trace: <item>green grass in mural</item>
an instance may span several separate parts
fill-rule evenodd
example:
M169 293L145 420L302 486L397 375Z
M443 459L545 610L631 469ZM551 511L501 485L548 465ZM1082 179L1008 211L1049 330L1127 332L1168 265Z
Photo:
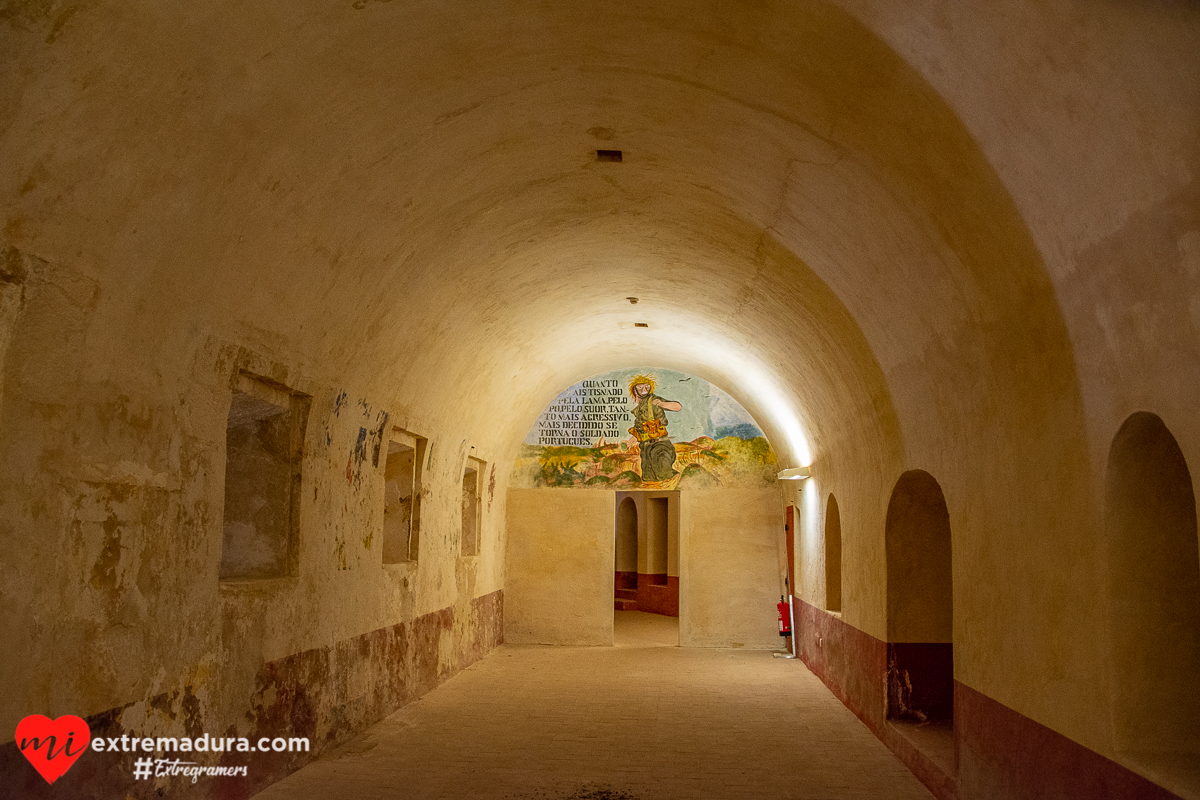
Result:
M640 454L625 443L613 443L595 447L523 445L515 466L512 485L529 488L589 488L628 489L641 487ZM675 469L681 473L678 488L705 488L759 486L772 484L775 480L776 458L766 439L761 436L746 439L732 434L716 440L704 435L690 442L677 443Z

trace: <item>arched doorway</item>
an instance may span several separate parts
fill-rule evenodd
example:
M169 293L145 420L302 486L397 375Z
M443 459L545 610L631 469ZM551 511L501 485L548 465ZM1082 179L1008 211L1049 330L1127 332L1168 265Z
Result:
M637 610L638 559L638 520L637 505L632 497L624 497L619 501L616 518L614 586L614 606L616 610Z

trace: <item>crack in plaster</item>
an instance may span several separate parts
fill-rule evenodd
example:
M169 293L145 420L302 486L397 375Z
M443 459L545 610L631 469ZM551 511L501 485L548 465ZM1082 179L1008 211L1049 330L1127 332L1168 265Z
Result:
M731 92L724 91L697 81L688 79L678 75L621 67L581 67L579 71L601 73L606 72L621 73L657 79L680 84L718 96L744 108L765 114L802 130L831 147L838 148L838 143L801 120L764 104L756 103L740 98Z

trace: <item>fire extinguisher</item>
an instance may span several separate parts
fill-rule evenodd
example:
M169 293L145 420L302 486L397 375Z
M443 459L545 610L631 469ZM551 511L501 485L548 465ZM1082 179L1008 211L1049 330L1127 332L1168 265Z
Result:
M782 595L780 601L777 605L778 613L779 635L782 637L789 637L792 635L790 613L790 607Z

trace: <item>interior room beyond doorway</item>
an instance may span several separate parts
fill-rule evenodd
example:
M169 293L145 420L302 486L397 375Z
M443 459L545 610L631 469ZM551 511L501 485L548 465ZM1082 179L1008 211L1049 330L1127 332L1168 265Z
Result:
M678 644L679 592L679 511L680 493L676 491L649 492L645 491L616 492L614 563L614 628L628 621L629 612L654 615L665 618L655 626L659 636L668 624L673 628L671 644Z

